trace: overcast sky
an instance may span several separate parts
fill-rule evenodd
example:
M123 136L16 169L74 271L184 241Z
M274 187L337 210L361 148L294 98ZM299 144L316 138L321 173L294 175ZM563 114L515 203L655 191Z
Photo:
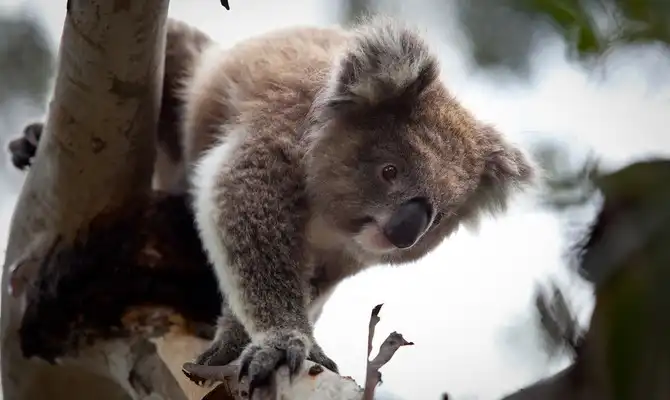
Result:
M567 243L557 216L533 206L529 198L520 198L505 216L484 222L478 232L460 231L419 263L400 268L378 267L344 282L328 304L317 328L317 339L340 366L341 372L363 382L365 363L367 321L372 306L384 302L376 343L395 329L417 345L399 350L394 359L384 368L384 389L408 400L438 399L441 392L447 391L457 399L493 399L557 370L560 363L547 365L530 324L530 302L535 284L555 276L573 290L575 302L589 306L589 290L565 271L562 256ZM670 154L670 136L666 133L670 122L670 58L651 47L617 52L610 57L608 76L597 76L566 61L560 40L545 43L533 59L534 79L523 83L472 73L459 53L461 42L448 19L449 12L430 12L432 1L403 2L395 0L393 10L411 22L418 23L441 52L444 77L457 96L481 118L493 124L523 146L539 132L554 136L579 150L592 149L613 167L650 154ZM331 24L338 16L331 0L262 1L258 0L230 1L232 10L227 12L217 0L172 0L170 15L197 26L225 44L274 28L296 24ZM0 12L8 12L19 3L26 3L42 18L56 46L64 18L65 0L0 0ZM6 243L6 233L15 195L0 197L0 242ZM8 181L5 185L15 192L18 188Z

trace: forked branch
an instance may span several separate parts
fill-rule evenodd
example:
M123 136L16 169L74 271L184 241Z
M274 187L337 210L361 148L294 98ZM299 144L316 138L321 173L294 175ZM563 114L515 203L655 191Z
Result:
M395 353L400 347L412 345L415 343L405 340L402 334L394 331L384 340L376 357L372 360L369 359L376 326L380 320L379 313L383 304L379 304L373 308L370 319L368 337L368 358L366 372L366 379L363 400L373 400L376 387L382 382L382 375L379 369L389 362Z

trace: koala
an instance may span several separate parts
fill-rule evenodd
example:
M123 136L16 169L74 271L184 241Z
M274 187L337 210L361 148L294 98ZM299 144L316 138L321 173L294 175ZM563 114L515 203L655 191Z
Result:
M341 281L377 264L403 265L423 258L463 224L475 224L483 215L504 212L511 195L532 183L536 167L521 149L506 141L493 127L477 119L452 95L440 77L439 61L419 32L393 19L376 15L353 27L296 27L280 29L249 38L225 50L207 36L181 22L170 20L168 27L163 103L159 128L155 188L185 192L191 196L197 230L225 298L215 338L195 362L208 365L224 365L240 359L240 376L249 376L251 394L269 389L274 370L285 363L294 374L307 358L337 372L337 365L316 342L313 328L327 299Z
M30 166L35 155L40 138L42 133L43 125L42 123L36 122L25 126L21 137L20 137L9 142L8 149L11 155L11 161L15 168L22 170Z
M224 52L215 46L204 51L183 86L183 145L198 230L226 300L217 337L198 363L226 363L241 356L241 376L249 375L252 389L265 386L277 366L285 363L295 373L306 358L337 372L336 363L324 353L314 338L313 327L324 304L339 282L370 266L383 263L398 265L416 261L431 251L462 224L475 221L485 212L502 210L513 190L530 181L533 171L529 160L492 128L479 121L457 102L440 79L438 59L416 31L389 18L375 17L352 29L300 27L277 30L242 42Z

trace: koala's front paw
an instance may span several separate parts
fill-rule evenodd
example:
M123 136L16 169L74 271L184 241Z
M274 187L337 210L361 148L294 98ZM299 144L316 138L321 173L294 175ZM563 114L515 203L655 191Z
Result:
M11 141L8 147L10 152L13 165L18 169L22 170L26 167L32 165L32 158L35 156L37 148L43 129L43 123L39 122L28 125L24 129L21 137Z
M214 340L207 349L198 356L195 361L196 364L217 366L226 365L238 358L247 344L248 344L248 340L243 342L232 340L228 337L224 336Z
M310 359L323 365L337 373L337 365L329 358L322 351L311 339L308 335L295 331L280 331L268 334L260 343L251 344L243 351L239 373L239 379L249 376L249 398L252 399L253 392L257 389L264 390L273 390L269 386L273 375L277 368L284 364L288 366L290 377L298 372L306 359Z
M237 359L248 342L239 342L223 335L213 340L208 348L199 355L194 361L195 364L214 366L221 366L226 365ZM200 386L205 386L208 382L201 378L192 374L185 369L181 370L189 380Z
M229 313L224 312L224 316L220 317L217 323L217 329L214 340L211 342L209 347L198 356L194 362L201 365L216 366L221 366L226 365L237 359L250 341L250 339L242 325ZM199 385L204 385L205 381L192 375L184 370L185 375L192 381Z

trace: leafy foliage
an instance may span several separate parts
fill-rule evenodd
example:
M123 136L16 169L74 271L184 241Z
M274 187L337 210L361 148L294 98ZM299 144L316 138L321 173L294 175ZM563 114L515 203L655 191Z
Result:
M533 44L533 40L539 33L538 26L550 26L565 39L572 56L583 61L596 59L614 46L638 43L659 43L670 46L670 1L660 0L459 0L459 18L473 45L472 57L481 67L505 66L519 73L527 72L529 54Z
M500 67L524 74L528 73L529 61L529 54L536 36L537 26L532 19L509 6L507 0L458 0L457 14L462 24L462 28L471 43L471 56L478 65L485 68Z
M569 211L575 207L580 207L592 201L597 193L597 188L594 181L603 173L598 160L593 154L589 154L581 159L577 160L570 147L554 140L544 139L536 143L532 149L534 158L539 165L543 175L541 191L539 198L541 205L557 211Z

